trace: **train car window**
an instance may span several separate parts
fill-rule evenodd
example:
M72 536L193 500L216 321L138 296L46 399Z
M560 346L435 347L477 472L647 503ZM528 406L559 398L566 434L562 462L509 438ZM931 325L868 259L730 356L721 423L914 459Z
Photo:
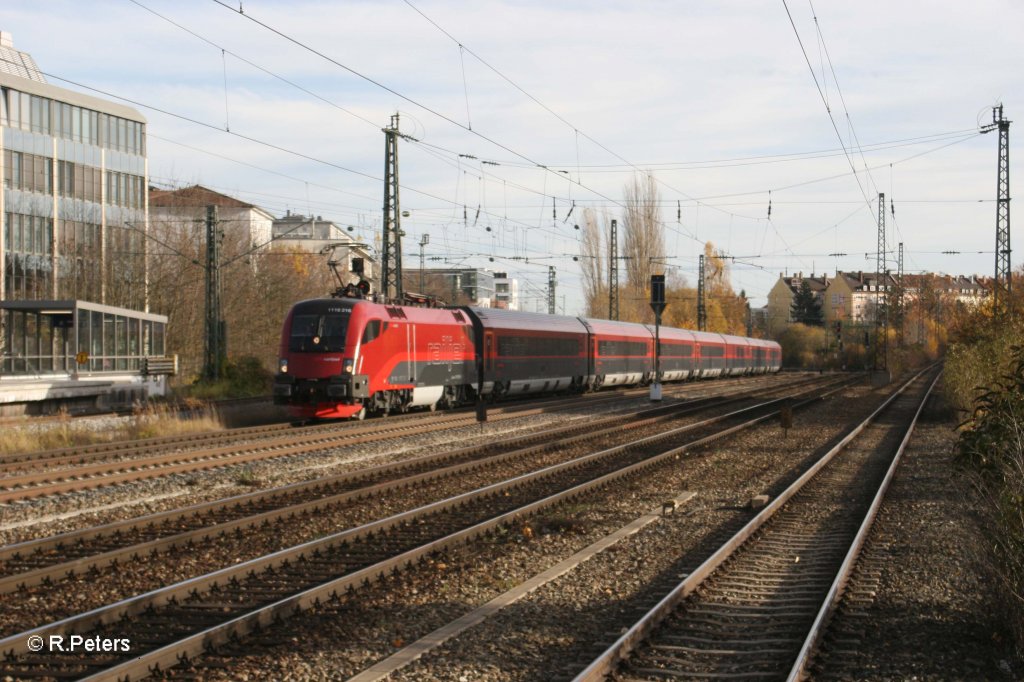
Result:
M693 346L688 344L682 344L664 343L663 341L660 345L660 353L661 357L693 357Z
M724 357L724 347L718 346L707 345L702 347L702 353L703 357Z
M566 356L573 357L580 355L580 344L577 338L553 337L509 336L498 337L498 356L510 357Z
M613 340L600 340L598 352L602 356L647 356L648 352L648 347L646 343L642 342L619 341Z

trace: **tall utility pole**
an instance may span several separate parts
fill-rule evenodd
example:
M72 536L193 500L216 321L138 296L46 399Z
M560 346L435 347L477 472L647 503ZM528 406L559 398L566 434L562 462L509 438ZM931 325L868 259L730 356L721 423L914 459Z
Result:
M883 295L886 260L885 255L886 244L885 225L885 208L884 193L878 193L878 213L877 236L876 269L875 314L876 331L873 357L874 359L873 365L875 370L887 368L887 348L883 348L887 343L887 312L883 313L884 296Z
M993 107L993 123L982 127L980 132L987 133L998 128L999 134L997 181L997 210L995 256L995 277L993 290L994 308L997 314L1010 312L1012 284L1010 227L1009 160L1009 146L1008 141L1010 121L1003 118L1003 104Z
M548 266L548 285L547 292L548 314L553 315L556 313L556 276L554 266Z
M385 300L400 302L403 296L401 238L402 234L400 227L401 217L399 195L398 153L399 125L399 114L391 115L391 126L383 129L386 140L386 150L384 185L383 226L381 264L381 293Z
M706 317L705 294L705 277L704 254L699 256L698 282L697 301L697 325L699 331L706 331L707 320Z
M218 214L216 205L207 205L206 217L205 313L204 378L215 382L222 376L222 360L225 354L223 322L221 316L220 255L220 231L218 227Z
M610 223L609 246L609 320L619 320L618 273L617 262L618 258L617 235L617 220L612 219Z
M429 242L429 234L424 233L421 237L419 244L420 248L420 263L419 286L419 294L425 294L425 261L424 248Z
M902 348L904 343L904 246L903 242L899 242L898 251L898 270L897 287L896 310L897 338L897 343L898 347Z

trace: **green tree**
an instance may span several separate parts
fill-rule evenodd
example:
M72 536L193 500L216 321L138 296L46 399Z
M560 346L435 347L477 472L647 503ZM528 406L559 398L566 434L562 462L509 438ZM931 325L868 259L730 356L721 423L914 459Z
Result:
M791 308L791 317L793 321L812 326L821 326L824 320L820 302L819 302L811 289L808 280L804 279L798 292L794 295L794 299Z

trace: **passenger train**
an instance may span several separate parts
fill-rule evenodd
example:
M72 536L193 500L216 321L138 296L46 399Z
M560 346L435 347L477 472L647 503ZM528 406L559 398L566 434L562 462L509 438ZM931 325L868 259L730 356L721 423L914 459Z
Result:
M451 407L481 398L493 399L530 394L592 391L607 386L632 386L652 382L655 371L655 329L652 325L474 307L433 308L382 304L354 298L304 300L294 305L284 322L273 392L275 404L286 405L293 419L356 417L425 408ZM660 327L660 365L662 382L777 372L781 364L781 347L773 341Z

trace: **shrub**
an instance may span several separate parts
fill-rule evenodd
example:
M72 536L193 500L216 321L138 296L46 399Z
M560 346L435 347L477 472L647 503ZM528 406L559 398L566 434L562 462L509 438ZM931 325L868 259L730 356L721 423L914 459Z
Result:
M826 344L826 330L822 327L795 323L786 328L779 338L779 342L782 347L783 359L783 365L788 368L800 368L805 369L818 368L823 365L823 355Z
M223 378L214 382L198 379L193 384L178 391L180 397L186 400L190 399L213 400L261 396L269 394L273 378L273 374L265 368L258 357L247 355L242 355L228 360Z
M1013 630L1019 650L1024 650L1024 349L1016 345L1011 350L1011 370L979 392L973 403L974 410L959 438L958 449L959 462L968 472L968 478L979 503L978 508L990 553L986 560L1000 588L1000 602L1006 609L1005 620ZM960 372L967 377L973 370L982 375L1001 360L981 354L970 367L961 367Z
M976 395L983 387L994 387L1003 375L1013 369L1012 348L1024 336L1024 324L1019 319L1002 325L981 317L970 330L970 336L950 347L947 353L945 365L944 384L947 397L952 405L964 413L969 413L973 408Z

